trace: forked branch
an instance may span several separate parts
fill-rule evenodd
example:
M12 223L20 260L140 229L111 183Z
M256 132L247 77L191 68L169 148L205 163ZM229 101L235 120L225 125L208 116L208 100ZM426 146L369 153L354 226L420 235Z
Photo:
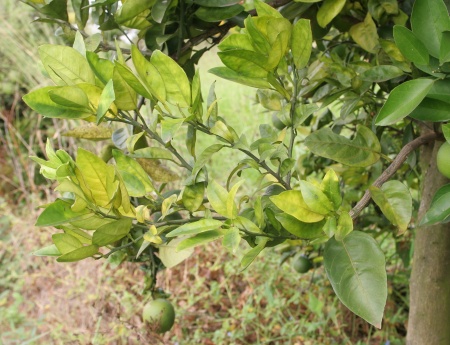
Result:
M407 158L409 154L415 150L419 147L431 141L435 141L439 134L435 132L430 132L415 139L404 146L399 153L392 162L387 168L376 180L372 185L379 188L394 175L396 171L400 168ZM366 191L361 199L349 213L354 220L358 215L367 205L371 198L370 190L366 190Z

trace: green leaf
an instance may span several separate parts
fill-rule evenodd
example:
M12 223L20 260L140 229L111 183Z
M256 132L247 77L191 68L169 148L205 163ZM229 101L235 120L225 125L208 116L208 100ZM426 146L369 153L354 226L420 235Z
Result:
M227 212L225 216L230 219L235 219L237 216L237 206L235 202L235 198L238 190L241 185L246 181L244 180L240 180L231 188L228 194L226 204Z
M399 181L394 181L385 182L381 188L381 189L374 186L369 187L372 198L379 207L388 220L399 228L400 232L405 232L411 219L413 209L412 204L412 198L410 193L408 187Z
M91 211L87 209L79 212L74 212L71 208L72 204L61 199L57 199L56 201L47 206L43 212L39 216L35 225L40 227L45 226L55 226L87 218L92 215Z
M156 0L156 3L152 6L151 11L151 16L153 20L157 23L162 23L163 20L168 8L170 8L171 4L172 4L172 0Z
M426 47L431 56L439 58L442 37L442 33L450 29L450 22L447 8L442 0L416 0L414 3L413 10L411 16L411 22L412 30L416 36L421 40Z
M450 103L426 97L410 114L409 116L415 119L424 121L437 122L450 121Z
M312 223L320 221L325 217L323 215L313 211L309 208L304 199L300 191L293 190L289 190L279 194L275 196L271 196L270 199L276 206L284 212L294 217L303 222L308 223Z
M220 238L224 236L224 231L226 230L220 229L218 230L214 230L203 232L190 238L183 240L177 247L177 251L181 251L198 246L204 244L205 244Z
M448 124L443 124L441 127L442 131L447 142L450 143L450 123L446 123Z
M359 231L353 231L340 242L332 238L326 243L324 254L324 265L329 279L336 294L344 305L356 314L364 319L375 327L380 328L387 296L387 280L384 255L376 241L369 235Z
M283 16L275 9L269 5L260 0L255 0L254 3L255 8L258 16L269 16L277 18L283 18Z
M92 243L98 246L105 246L113 243L121 239L126 236L129 232L131 228L132 224L132 220L129 218L124 218L104 225L98 228L93 234Z
M399 85L392 90L386 102L383 106L376 118L376 125L383 126L394 124L410 114L420 103L424 99L431 88L434 81L431 79L422 78L408 81Z
M177 251L177 246L185 239L179 238L172 240L166 244L160 245L158 251L158 255L165 267L170 268L174 267L185 260L192 255L194 251L193 248Z
M112 222L113 220L109 218L104 218L92 213L91 215L83 218L84 219L70 221L70 224L78 228L88 230L95 230L101 226Z
M442 33L442 38L439 56L439 60L440 64L443 64L447 62L450 62L450 31L446 31Z
M182 200L184 206L188 211L193 212L197 211L199 207L203 204L203 201L205 189L205 182L200 182L195 184L186 186L183 191Z
M397 46L405 57L412 62L417 65L427 65L429 62L429 56L428 51L424 44L418 39L414 33L405 27L399 25L395 25L393 31L395 42Z
M331 202L335 211L338 210L341 205L342 201L342 197L340 191L339 180L336 174L333 169L329 169L324 177L320 187L322 191L327 197Z
M52 245L44 247L32 253L33 255L38 256L60 256L61 254L58 250L56 246L53 243Z
M132 61L139 76L139 80L152 95L161 102L165 103L166 99L166 90L163 79L160 73L157 68L153 65L146 59L135 45L132 45L131 50Z
M208 200L215 212L227 217L232 218L234 214L233 211L238 211L232 209L230 213L228 206L228 199L229 195L228 191L214 180L211 180L208 185L206 193Z
M113 73L113 78L112 78L114 90L115 99L115 103L119 109L126 110L132 110L136 109L137 105L137 97L136 93L132 87L128 84L119 72L117 67L115 67Z
M81 242L75 237L65 233L58 233L60 234L56 234L52 235L52 240L58 250L61 254L65 254L70 252L83 246Z
M323 227L323 231L329 238L333 237L337 229L337 221L335 217L331 217L327 219L326 222Z
M341 241L349 234L353 231L353 221L351 217L348 212L343 212L339 217L337 222L337 226L335 232L335 238L337 241Z
M242 270L245 270L255 259L261 252L265 247L267 242L268 242L268 238L261 238L261 239L257 246L256 246L248 251L243 257L241 261L241 264Z
M71 47L56 45L45 44L38 48L39 54L44 67L51 78L57 85L72 85L85 82L91 84L95 84L95 77L86 59L77 51Z
M76 108L66 107L56 103L52 100L49 93L58 90L60 87L51 86L47 87L41 88L24 95L23 99L28 106L32 109L46 117L53 118L77 119L89 117L94 113L88 109L82 108L84 109Z
M118 188L118 183L115 179L115 170L112 165L108 165L99 157L92 153L81 148L79 148L77 152L76 166L77 164L76 174L85 195L92 199L96 205L103 207L111 206L111 203Z
M403 75L405 73L401 69L395 66L387 65L376 66L372 67L360 74L360 79L371 82L383 82Z
M240 232L238 228L236 227L232 227L225 231L226 232L223 238L222 244L230 253L235 254L238 250L241 239Z
M234 224L240 229L242 229L256 234L260 234L264 233L261 230L254 222L247 218L242 216L238 216L234 221Z
M160 51L156 50L152 54L150 62L158 71L164 83L167 99L169 103L183 107L189 107L191 104L191 89L189 81L183 69L172 59Z
M231 69L236 73L242 76L252 78L266 78L268 73L267 64L267 58L263 55L257 52L239 49L235 49L233 50L228 50L223 52L219 52L218 55L225 66Z
M137 161L132 158L125 155L119 150L113 150L113 156L116 162L116 166L124 181L127 190L129 195L133 197L141 197L149 194L155 190L153 185L148 175L142 167Z
M76 31L75 38L73 45L73 48L79 52L83 57L86 57L86 48L85 43L83 37L79 31Z
M89 108L89 100L87 96L83 91L83 90L75 86L63 86L49 91L48 93L51 100L59 105L66 107L77 109L81 110L85 112L92 112Z
M206 22L216 22L228 19L233 17L244 11L244 7L238 4L230 6L224 7L201 7L195 12L195 16L202 20Z
M238 34L232 34L227 36L222 40L218 46L218 48L222 51L232 50L236 49L240 49L249 51L253 51L254 49L250 38L248 35Z
M371 53L376 53L379 43L379 38L376 26L369 12L367 14L363 22L354 25L350 28L349 33L353 40L361 47L365 50Z
M257 92L257 98L261 105L265 108L269 110L276 111L278 111L282 109L282 105L281 101L282 99L279 94L280 93L270 90L259 89Z
M72 262L79 261L92 256L98 253L98 246L94 245L90 245L88 246L84 246L64 255L60 256L57 260L59 262Z
M450 103L450 79L444 79L442 80L436 80L433 84L427 95L427 98L435 99L443 102Z
M47 16L52 18L59 19L66 22L68 21L67 4L67 0L53 0L46 5L41 8L40 8L39 12L46 15Z
M115 67L120 75L127 84L137 93L149 99L153 99L153 95L150 92L148 87L144 85L144 83L132 72L128 66L120 64L119 62L115 62Z
M212 155L217 152L221 150L225 145L219 144L215 144L206 148L198 157L193 167L192 174L193 178L195 179L197 175L204 166L211 158Z
M221 78L252 87L266 89L270 89L271 87L270 83L264 78L255 78L242 75L229 68L225 67L216 67L209 70L208 72L217 76Z
M325 27L340 13L344 6L346 2L346 0L325 0L321 7L320 8L317 14L317 21L320 26L324 28Z
M212 230L216 230L222 226L223 222L218 220L206 218L195 222L185 224L166 234L166 237L174 237L178 236L198 234L204 232Z
M169 160L174 161L174 158L171 152L166 149L158 147L148 147L140 149L134 151L130 156L134 158L156 159Z
M73 0L71 1L74 12L77 24L79 28L79 29L84 30L84 29L89 17L89 8L87 7L89 4L89 0Z
M61 229L63 229L65 233L70 235L78 239L82 244L86 244L88 245L92 244L92 236L84 231L73 226L68 225L66 226L61 226Z
M100 58L97 54L93 52L87 51L86 54L86 58L90 66L94 73L100 80L104 85L112 78L114 69L114 64L110 61L106 59Z
M332 211L333 211L334 207L326 195L322 192L320 188L306 181L300 181L300 187L303 198L309 209L319 214L326 215Z
M315 154L324 157L329 158L346 165L357 167L364 167L369 166L377 162L380 158L381 146L376 136L371 130L364 126L358 124L356 136L351 140L334 133L330 128L323 128L310 134L305 140L306 146Z
M240 2L240 0L193 0L194 3L202 6L211 7L225 7L230 6L236 4Z
M173 136L176 134L183 124L185 120L184 118L179 118L175 119L169 118L170 119L165 119L161 121L161 137L164 142L167 143L172 140Z
M106 85L102 92L97 110L96 119L97 117L97 124L101 121L106 114L114 100L115 100L115 96L113 82L111 79Z
M129 0L124 2L122 7L117 10L114 16L115 21L119 24L123 24L131 20L137 16L142 12L143 12L153 5L156 2L153 0Z
M302 239L315 239L323 236L323 228L325 224L325 220L318 222L311 223L307 223L300 221L296 218L287 214L280 213L275 215L276 219L280 222L284 229L285 229L290 233Z
M301 69L305 67L308 63L311 54L312 48L312 33L311 28L310 21L306 19L301 19L296 22L293 28L292 33L291 50L295 65L297 69Z
M447 184L439 189L434 196L429 209L424 216L420 222L420 225L423 226L429 225L441 222L448 222L450 215L450 184Z

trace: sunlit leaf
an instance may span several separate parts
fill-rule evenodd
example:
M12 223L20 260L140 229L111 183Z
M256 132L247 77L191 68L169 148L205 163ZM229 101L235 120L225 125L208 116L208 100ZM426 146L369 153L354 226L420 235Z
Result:
M431 79L421 78L408 81L399 85L392 90L386 102L377 116L376 120L376 124L380 126L384 126L396 123L411 113L420 103L424 99L431 88L434 81Z
M46 44L39 47L38 51L42 62L49 75L57 85L72 85L85 82L91 84L95 84L95 77L86 59L77 51L71 47L56 45Z
M343 8L346 2L346 0L325 0L321 7L320 8L317 14L317 21L320 26L323 27L327 26L341 11Z
M88 218L92 214L90 210L86 209L82 211L78 212L74 212L71 208L72 204L61 199L57 199L56 201L47 206L37 219L36 226L55 226L67 223L74 221Z
M304 199L301 192L296 190L289 190L279 194L275 196L271 196L270 199L277 207L287 214L292 216L303 222L308 223L312 223L320 221L325 217L323 215L313 211L309 208Z
M174 237L178 236L198 234L204 232L212 230L216 230L222 226L223 222L218 220L206 218L195 222L185 224L166 234L167 237Z
M160 245L158 251L158 255L165 267L170 268L174 267L188 258L192 255L194 251L193 248L182 250L177 251L177 246L185 239L181 238L177 238L172 240L166 244Z
M311 28L310 21L306 19L299 19L295 24L293 28L292 35L291 49L294 62L295 66L299 69L304 68L307 64L309 60L311 54L312 48L312 33Z
M354 25L350 28L349 33L353 40L360 46L365 50L371 53L375 53L378 45L379 36L378 35L377 28L369 12L366 16L363 23L359 23Z

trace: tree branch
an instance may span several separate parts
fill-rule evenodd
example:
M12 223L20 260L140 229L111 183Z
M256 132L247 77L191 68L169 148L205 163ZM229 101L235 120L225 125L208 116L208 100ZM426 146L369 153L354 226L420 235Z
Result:
M404 146L396 157L392 162L386 169L375 181L372 185L379 188L394 175L396 171L400 168L405 161L409 154L415 150L419 147L429 142L434 140L438 137L438 133L434 132L430 132L415 139ZM370 191L366 189L366 191L361 199L354 207L349 213L354 220L358 215L367 205L370 201L371 197Z

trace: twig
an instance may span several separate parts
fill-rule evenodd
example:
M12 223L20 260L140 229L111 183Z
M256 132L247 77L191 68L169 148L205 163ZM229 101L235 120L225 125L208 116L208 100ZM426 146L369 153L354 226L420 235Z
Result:
M154 132L146 125L145 120L139 112L136 113L142 122L142 124L120 111L121 116L125 118L128 123L134 126L136 126L144 130L148 134L155 140L169 150L173 155L177 157L181 165L188 170L192 172L192 166L188 163L186 161L171 144L167 145L158 134Z
M434 140L438 137L438 133L434 132L430 132L415 139L404 146L393 161L386 169L376 180L372 185L379 188L394 175L396 171L400 168L407 158L408 155L419 147L429 142ZM370 190L366 190L366 191L361 199L349 213L354 220L358 215L367 205L371 198Z
M290 122L290 138L288 150L288 157L292 159L295 139L297 135L296 129L294 123L295 112L297 103L298 91L298 80L297 71L294 65L293 67L293 79L294 89L293 93L291 97ZM290 185L292 175L292 171L289 171L286 177L286 185Z

